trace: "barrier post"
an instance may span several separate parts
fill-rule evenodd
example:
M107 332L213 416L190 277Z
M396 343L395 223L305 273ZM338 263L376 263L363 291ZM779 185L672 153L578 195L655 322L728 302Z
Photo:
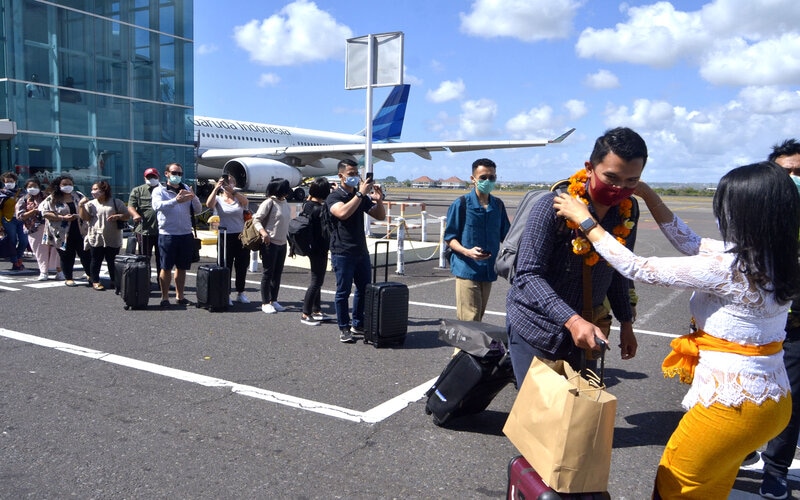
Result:
M444 240L444 236L446 225L446 217L439 217L440 225L440 231L439 240L440 244L439 255L439 269L448 269L448 264L445 258L445 249L447 244Z
M397 239L397 248L396 255L397 259L396 266L396 275L404 275L404 241L406 232L405 231L405 221L403 217L397 219L398 230Z
M427 212L423 209L421 212L421 242L427 242Z

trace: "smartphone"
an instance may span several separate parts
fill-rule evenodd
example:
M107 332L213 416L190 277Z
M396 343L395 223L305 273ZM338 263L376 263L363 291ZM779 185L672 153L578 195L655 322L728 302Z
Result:
M366 182L368 183L372 183L373 181L373 172L367 172L366 175Z
M485 255L491 255L491 252L487 251L489 250L481 249L479 252L480 254Z
M228 182L229 182L229 174L222 174L221 177L223 181Z

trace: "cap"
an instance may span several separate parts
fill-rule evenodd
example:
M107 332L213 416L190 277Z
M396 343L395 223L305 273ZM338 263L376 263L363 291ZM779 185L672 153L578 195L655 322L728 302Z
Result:
M155 176L156 178L160 178L158 171L154 168L149 168L145 170L144 175L145 178L149 176Z

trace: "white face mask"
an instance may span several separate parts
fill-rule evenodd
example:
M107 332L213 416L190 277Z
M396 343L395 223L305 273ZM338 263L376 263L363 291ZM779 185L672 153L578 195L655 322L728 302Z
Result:
M155 187L159 185L159 180L156 178L149 178L148 180L147 178L147 182L151 187Z
M66 194L70 194L74 190L74 186L72 185L65 185L60 187L61 192L65 193Z
M5 188L9 190L13 189L16 187L16 183L14 182L8 182L4 183Z
M34 196L38 195L40 193L40 189L36 187L31 187L26 190L29 195Z

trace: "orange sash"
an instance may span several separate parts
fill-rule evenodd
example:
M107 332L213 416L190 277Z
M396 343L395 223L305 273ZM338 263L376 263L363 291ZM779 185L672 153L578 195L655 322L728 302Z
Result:
M775 354L781 351L783 342L778 341L763 345L743 345L712 336L701 330L675 339L670 344L672 351L667 355L662 364L662 370L666 378L678 376L682 383L690 384L693 380L695 367L699 360L699 351L703 350L729 352L746 356L766 356Z

